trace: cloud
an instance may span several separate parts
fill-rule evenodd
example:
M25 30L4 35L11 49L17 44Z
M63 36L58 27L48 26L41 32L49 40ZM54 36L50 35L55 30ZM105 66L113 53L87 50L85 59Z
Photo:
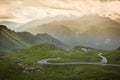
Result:
M88 14L96 14L108 17L112 19L119 19L120 17L120 0L51 0L35 0L37 1L31 0L1 0L0 3L0 15L1 19L9 17L8 20L14 21L17 22L26 22L34 19L41 18L41 19L46 17L59 15L63 15L67 16L69 15L80 16Z

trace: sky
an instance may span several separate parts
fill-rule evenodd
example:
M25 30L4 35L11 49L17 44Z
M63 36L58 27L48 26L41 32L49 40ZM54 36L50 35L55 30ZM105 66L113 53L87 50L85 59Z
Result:
M42 19L48 17L53 17L58 15L69 16L67 17L80 16L90 14L99 14L97 15L108 17L115 20L120 20L120 0L0 0L0 21L11 21L15 22L22 23L28 22L35 19Z

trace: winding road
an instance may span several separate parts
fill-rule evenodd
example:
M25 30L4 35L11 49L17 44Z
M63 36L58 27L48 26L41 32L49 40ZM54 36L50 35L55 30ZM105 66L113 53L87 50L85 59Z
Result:
M56 58L52 58L44 59L36 62L39 64L44 64L57 65L69 65L67 64L71 65L78 64L82 64L91 65L89 64L93 65L97 65L110 66L120 66L119 64L107 64L107 58L101 55L104 53L100 53L96 54L101 58L101 61L99 62L93 63L95 62L73 62L59 63L52 63L47 61L54 60L60 60L61 58L60 57Z

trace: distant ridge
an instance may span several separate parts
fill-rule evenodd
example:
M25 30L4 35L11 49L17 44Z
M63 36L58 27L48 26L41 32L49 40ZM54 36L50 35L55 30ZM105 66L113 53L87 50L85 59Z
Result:
M120 43L120 23L107 17L103 17L103 16L88 14L90 15L85 15L81 17L75 19L61 20L55 20L48 23L41 24L41 21L37 20L32 22L33 21L27 23L20 28L26 31L30 32L34 34L39 33L47 33L59 40L73 47L78 46L85 46L94 48L98 49L107 50L113 50L119 47Z

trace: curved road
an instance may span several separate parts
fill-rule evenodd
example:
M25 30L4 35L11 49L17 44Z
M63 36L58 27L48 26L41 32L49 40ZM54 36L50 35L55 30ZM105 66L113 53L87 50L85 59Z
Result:
M102 58L101 63L107 63L107 58L101 55L104 53L99 53L98 56Z
M36 62L39 64L45 64L58 65L65 65L72 64L70 65L79 64L86 64L90 65L88 64L97 65L111 66L120 66L120 65L116 64L106 64L107 62L107 58L103 56L102 57L102 53L100 53L97 55L101 58L101 62L94 63L92 62L73 62L59 63L52 63L47 61L54 60L60 60L61 58L60 57L56 58L52 58L44 59Z

